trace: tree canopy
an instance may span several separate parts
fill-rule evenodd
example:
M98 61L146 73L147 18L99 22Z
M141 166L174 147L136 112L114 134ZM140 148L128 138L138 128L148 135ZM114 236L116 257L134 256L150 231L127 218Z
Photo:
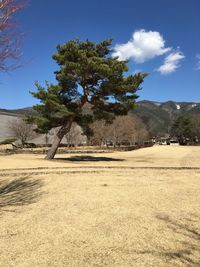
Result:
M102 119L111 124L117 115L126 115L130 109L134 108L135 100L139 97L136 93L147 74L145 73L140 73L133 75L127 75L128 69L128 65L126 61L120 61L117 57L113 58L111 46L113 40L107 39L97 44L88 40L82 41L76 39L68 42L63 45L57 45L57 53L53 55L53 59L58 63L59 68L55 73L57 84L53 84L46 82L45 88L36 82L37 91L31 93L34 97L40 100L40 104L34 106L34 110L38 111L38 116L29 117L29 122L33 122L37 124L37 131L44 133L50 130L51 128L61 126L55 137L54 143L48 153L47 158L53 158L60 143L63 137L70 129L73 122L79 124L88 133L90 129L89 126L93 121ZM90 109L84 109L88 102Z
M185 116L180 116L177 118L172 126L170 134L173 136L176 136L178 139L180 144L187 144L187 140L191 143L196 142L199 140L200 136L200 118L198 115L194 116L187 116L183 115Z

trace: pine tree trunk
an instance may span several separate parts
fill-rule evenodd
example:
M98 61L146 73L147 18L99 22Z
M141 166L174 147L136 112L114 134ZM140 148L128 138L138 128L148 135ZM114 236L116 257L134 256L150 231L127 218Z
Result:
M51 147L48 151L46 156L45 159L49 160L53 159L62 140L64 136L65 135L69 132L74 119L75 118L69 118L68 122L60 128L56 135L55 135L52 146Z

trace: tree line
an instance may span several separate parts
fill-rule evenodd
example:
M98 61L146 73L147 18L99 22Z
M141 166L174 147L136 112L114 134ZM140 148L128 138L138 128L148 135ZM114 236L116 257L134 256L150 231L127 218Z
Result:
M127 146L132 146L134 145L143 146L145 141L149 140L149 134L144 124L138 116L130 115L126 116L120 116L115 119L111 125L111 123L107 123L103 120L93 122L90 126L92 132L89 136L85 136L83 130L78 124L74 122L71 127L70 131L65 135L63 139L67 147L76 147L85 144L95 146L110 146L115 147L124 145ZM39 145L44 145L49 146L50 141L50 137L55 134L59 130L56 128L52 129L51 131L44 135L37 134L34 130L34 125L28 124L21 118L16 118L16 120L9 123L9 131L10 135L18 141L18 145L24 147L31 146L31 141L34 142L34 138L38 138L42 141ZM33 144L34 147L37 144Z

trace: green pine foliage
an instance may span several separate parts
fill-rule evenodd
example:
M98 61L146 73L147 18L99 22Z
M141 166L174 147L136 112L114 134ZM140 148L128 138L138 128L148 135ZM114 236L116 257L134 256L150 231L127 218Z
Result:
M188 116L179 116L175 121L172 127L171 131L171 135L178 136L176 137L183 138L181 137L191 138L193 134L192 129L193 129L192 125L192 121L190 117Z
M136 93L147 74L145 73L139 73L135 75L125 75L129 69L126 61L119 61L118 58L112 58L111 51L112 39L105 40L97 44L88 40L84 42L76 39L68 42L63 45L57 45L57 53L53 55L53 59L58 63L59 69L55 72L57 83L56 85L46 82L46 86L42 87L40 84L36 83L37 91L32 93L33 97L38 98L41 102L33 107L39 116L29 116L27 119L28 122L37 124L37 132L44 133L48 132L51 128L65 125L68 120L70 119L76 122L89 132L89 125L95 120L99 120L103 119L110 123L114 120L115 116L122 115L126 115L130 109L134 108L135 100L139 97ZM90 106L90 112L85 112L84 107L88 102Z
M199 142L200 138L200 116L196 115L191 116L185 115L184 116L180 116L177 118L172 126L170 135L175 136L179 139L180 144L186 144L185 140L187 139L191 142Z

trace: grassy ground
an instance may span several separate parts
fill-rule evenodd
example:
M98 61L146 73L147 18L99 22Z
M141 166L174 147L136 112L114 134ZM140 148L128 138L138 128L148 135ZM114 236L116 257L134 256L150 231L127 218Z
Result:
M46 161L42 159L43 155L18 155L0 156L0 262L0 266L127 266L200 266L200 166L200 147L182 147L158 146L130 152L122 152L80 155L58 155L55 161Z

